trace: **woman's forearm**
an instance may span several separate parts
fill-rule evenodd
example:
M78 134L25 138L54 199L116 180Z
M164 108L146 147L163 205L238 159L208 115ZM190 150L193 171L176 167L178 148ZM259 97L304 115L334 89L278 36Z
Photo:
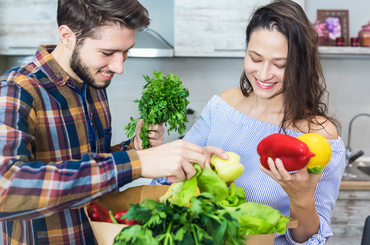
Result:
M295 203L291 201L290 206L290 216L295 220L300 220L297 228L291 230L292 238L297 242L302 243L306 241L315 234L317 234L320 228L320 221L318 213L315 206L315 202L314 197L313 199L305 202Z

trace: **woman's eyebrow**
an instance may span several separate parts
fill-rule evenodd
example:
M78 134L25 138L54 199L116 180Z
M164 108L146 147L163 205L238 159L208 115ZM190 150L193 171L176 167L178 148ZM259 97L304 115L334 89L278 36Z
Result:
M249 53L252 53L258 56L259 57L264 57L262 55L255 51L251 50L250 49ZM276 60L280 60L278 61L282 60L286 60L288 58L284 57L277 57L273 59Z

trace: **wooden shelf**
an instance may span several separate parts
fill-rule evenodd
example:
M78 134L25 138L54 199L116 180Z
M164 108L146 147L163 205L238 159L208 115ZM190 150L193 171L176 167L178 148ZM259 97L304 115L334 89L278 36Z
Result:
M370 47L347 47L325 46L321 46L320 45L319 50L322 56L322 58L370 58Z

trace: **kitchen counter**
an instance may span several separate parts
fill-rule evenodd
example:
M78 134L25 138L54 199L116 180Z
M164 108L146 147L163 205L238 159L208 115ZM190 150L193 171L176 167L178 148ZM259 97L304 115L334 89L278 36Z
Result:
M348 181L342 180L340 186L340 190L365 190L370 191L370 181Z

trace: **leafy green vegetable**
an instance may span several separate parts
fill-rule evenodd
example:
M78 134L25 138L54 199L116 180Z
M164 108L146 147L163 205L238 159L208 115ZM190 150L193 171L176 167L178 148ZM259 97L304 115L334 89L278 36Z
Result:
M124 128L128 137L131 137L135 132L137 122L142 118L144 121L140 135L142 142L143 150L150 147L148 136L149 124L154 124L154 125L165 122L165 125L169 124L168 135L173 130L177 131L181 134L185 133L187 120L186 108L189 103L187 99L189 92L186 88L182 86L182 83L178 77L170 73L169 75L165 77L162 72L154 71L152 80L149 76L142 75L148 84L143 86L142 96L140 100L138 99L134 100L135 103L139 103L138 108L140 113L140 117L136 119L130 117L130 123Z
M238 221L241 226L241 230L245 235L266 234L277 232L281 234L285 233L286 229L286 225L289 221L289 218L284 216L277 210L267 205L251 202L246 202L236 207L225 207L226 210L231 213L238 216Z
M197 186L202 194L203 192L212 193L215 197L216 201L220 201L225 199L228 195L228 190L227 186L223 180L212 170L206 167L202 170L199 165L195 163L194 166L197 171L196 175L190 179L183 182L179 182L171 185L168 193L160 198L160 202L169 199L171 203L181 206L187 205L191 199L196 193Z
M218 203L224 206L235 207L240 205L241 204L246 202L246 196L243 188L237 186L233 183L231 183L230 187L229 185L228 196L223 200L218 201Z
M142 227L136 227L139 225L130 226L123 229L115 238L114 245L129 244L154 244L172 245L177 244L184 245L201 244L214 245L233 244L244 244L245 239L244 235L239 232L240 225L235 217L220 205L216 203L214 195L210 193L203 193L198 196L192 198L190 207L180 206L173 204L168 201L163 203L154 201L146 198L141 204L136 204L131 207L124 217L129 219L133 217L137 220L142 220Z

